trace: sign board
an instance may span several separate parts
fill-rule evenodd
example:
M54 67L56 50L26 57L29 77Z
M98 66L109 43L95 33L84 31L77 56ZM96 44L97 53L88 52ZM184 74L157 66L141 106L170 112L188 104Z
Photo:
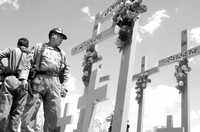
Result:
M90 45L95 44L109 38L114 35L115 35L114 29L115 31L115 26L111 26L110 28L100 33L93 38L89 39L90 40L85 41L79 45L75 46L77 47L72 48L71 53L71 55L74 55L79 53L87 49Z
M177 62L186 57L191 58L192 57L200 54L200 46L196 46L196 47L190 49L182 53L179 53L168 57L161 60L159 60L159 66L161 66L168 65L172 63Z
M102 82L107 81L111 78L110 77L109 75L105 75L107 76L100 77L99 82Z
M141 73L140 73L133 75L132 80L136 80L138 77L143 75L144 74L150 75L154 73L159 71L159 68L158 67L154 67L152 68Z

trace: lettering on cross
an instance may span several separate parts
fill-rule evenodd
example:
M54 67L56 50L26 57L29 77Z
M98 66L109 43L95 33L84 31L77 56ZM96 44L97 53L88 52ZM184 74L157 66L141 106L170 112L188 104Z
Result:
M102 23L108 19L112 16L113 16L113 13L120 7L121 3L123 0L117 0L114 4L110 5L105 11L101 12L100 11L100 15L98 19L96 19Z
M64 110L63 118L60 118L58 121L57 126L60 126L60 132L65 132L66 125L71 123L72 117L73 116L66 116L67 112L68 105L66 102Z
M79 125L76 131L77 132L88 132L89 130L90 125L91 121L92 118L95 113L93 111L96 104L97 103L103 101L107 98L107 85L105 85L96 89L95 90L95 85L97 74L97 70L94 70L91 75L90 82L88 87L87 90L83 96L79 98L78 107L80 110L84 109L84 115L82 115L81 120L82 120L81 125Z
M78 45L73 48L72 47L71 54L72 55L74 55L79 53L85 50L93 44L96 44L111 37L112 36L116 35L115 34L114 29L115 31L115 26L111 26L111 27L107 29L104 31L103 31L94 37L91 37L93 38L86 40L88 41L85 41Z
M163 59L159 60L159 65L160 67L163 66L171 64L177 62L186 57L189 58L199 55L200 55L200 46L195 46L197 47L194 47L190 49L174 55L168 57Z

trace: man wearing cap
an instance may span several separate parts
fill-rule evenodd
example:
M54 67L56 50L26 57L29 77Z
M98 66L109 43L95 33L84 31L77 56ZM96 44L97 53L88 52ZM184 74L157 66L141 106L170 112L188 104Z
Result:
M31 106L30 104L25 108L25 112L22 123L22 128L21 126L22 132L42 131L40 130L36 130L36 126L34 126L36 123L36 118L39 107L36 103L40 104L36 100L40 99L43 101L44 113L44 126L43 131L46 132L60 132L60 128L61 127L57 126L57 122L60 116L61 106L61 96L65 96L66 94L66 89L68 78L68 67L66 57L64 51L59 48L60 44L61 46L62 41L67 39L67 36L62 32L64 31L60 28L55 28L49 31L49 42L41 44L37 44L37 45L33 47L33 63L32 67L34 67L36 72L35 77L33 77L31 85L32 87L32 91L33 97L30 102L31 102Z
M20 123L21 117L23 113L24 107L26 103L28 93L27 92L28 87L27 82L28 75L30 68L30 62L29 53L28 46L29 48L29 43L28 39L24 38L20 38L17 44L17 48L8 48L0 52L0 61L4 58L6 58L8 63L6 68L5 66L5 68L4 73L1 73L1 75L4 79L2 80L3 82L0 88L0 94L1 98L0 107L1 108L0 113L0 131L3 132L18 132L18 130Z

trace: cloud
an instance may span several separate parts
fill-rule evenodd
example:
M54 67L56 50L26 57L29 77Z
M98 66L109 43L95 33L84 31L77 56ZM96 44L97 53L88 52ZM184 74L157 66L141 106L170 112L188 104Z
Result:
M200 120L200 110L196 111L193 110L193 112L192 110L190 116L191 120Z
M148 18L147 24L139 26L139 38L138 40L140 41L138 41L140 44L143 39L143 37L142 36L146 34L148 35L149 34L153 34L159 27L160 29L160 27L162 23L165 19L165 18L169 18L170 17L167 13L167 11L163 9L164 10L159 10L155 12L152 16Z
M174 120L177 120L174 125L175 126L179 125L180 121L180 120L176 119L178 118L178 113L180 106L180 94L179 96L178 91L176 88L164 85L158 85L158 86L154 88L150 87L149 86L146 90L145 100L146 106L145 105L146 110L144 113L144 118L146 119L144 122L144 127L147 129L151 129L156 126L166 126L165 120L166 122L166 117L168 114L172 114L174 116Z
M189 64L192 64L189 66L193 65L197 65L200 64L200 58L199 57L195 57L194 55L194 57L187 59L189 60Z
M191 132L199 132L200 130L200 125L193 127L191 127Z
M148 17L148 23L140 28L144 31L142 32L146 32L151 34L155 33L153 32L160 27L162 22L163 22L164 18L168 18L170 17L166 14L166 10L160 10L156 11L149 19Z
M95 20L95 16L92 16L90 10L91 9L87 6L84 7L80 10L89 17L89 22L93 22Z
M144 111L143 115L144 117L143 124L143 128L144 132L148 130L152 131L155 126L166 126L166 116L170 114L173 115L175 127L176 126L180 124L180 94L178 94L178 90L174 87L172 87L165 85L157 85L159 86L151 87L149 86L145 89L144 94ZM137 121L137 119L138 105L135 99L136 95L135 91L133 89L133 93L131 93L131 102L130 112L131 118L129 119L130 121L131 126L135 126L130 128L131 130L129 131L136 131ZM169 97L170 95L170 99Z
M0 0L0 6L2 6L6 4L10 5L16 9L19 9L19 5L18 0Z
M189 31L189 35L190 37L189 38L191 42L198 43L200 43L200 27L195 28L191 29L190 33Z
M139 43L141 43L143 39L142 38L139 32L138 34L137 32L136 37L136 41Z
M166 127L166 116L168 115L172 115L173 117L173 122L174 127L180 127L181 125L181 97L179 93L178 95L178 90L174 87L169 86L165 85L159 85L154 87L150 87L150 86L145 89L144 102L144 112L143 116L144 116L143 124L143 128L144 132L148 132L146 131L152 132L155 127L162 127L160 126ZM132 91L131 96L130 119L129 118L132 128L131 126L130 131L136 131L137 121L137 115L138 105L135 99L136 96L135 91ZM199 127L200 121L200 110L191 110L190 117L190 124L191 132L199 132L200 130L200 125Z
M193 125L189 128L191 128L191 132L199 132L200 130L200 124L199 126L200 122L200 110L195 110L197 111L193 110L192 110L190 114L190 117L191 123L189 124Z

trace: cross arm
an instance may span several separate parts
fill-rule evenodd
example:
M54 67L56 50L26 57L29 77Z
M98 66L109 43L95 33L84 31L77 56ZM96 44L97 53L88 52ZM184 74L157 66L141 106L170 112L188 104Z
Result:
M153 73L159 72L159 67L157 66L155 67L154 67L143 72L133 75L132 79L133 81L140 77L141 76L145 74L150 75L155 74Z
M78 45L73 48L72 47L71 54L72 55L74 55L79 53L85 50L90 46L93 44L96 44L111 37L112 36L116 34L114 32L115 26L111 26L110 28L100 33L96 36L93 38L89 39L86 41L85 41Z
M94 103L97 101L98 102L105 100L108 98L107 91L107 86L109 85L105 85L103 86L91 91L87 94L84 94L86 95L80 97L78 103L78 108L81 109L88 106L89 104Z
M180 53L167 57L163 59L159 60L159 67L171 64L175 62L177 62L183 59L183 58L187 58L185 57L190 58L200 54L200 45L198 46L197 46L186 51L182 53Z

